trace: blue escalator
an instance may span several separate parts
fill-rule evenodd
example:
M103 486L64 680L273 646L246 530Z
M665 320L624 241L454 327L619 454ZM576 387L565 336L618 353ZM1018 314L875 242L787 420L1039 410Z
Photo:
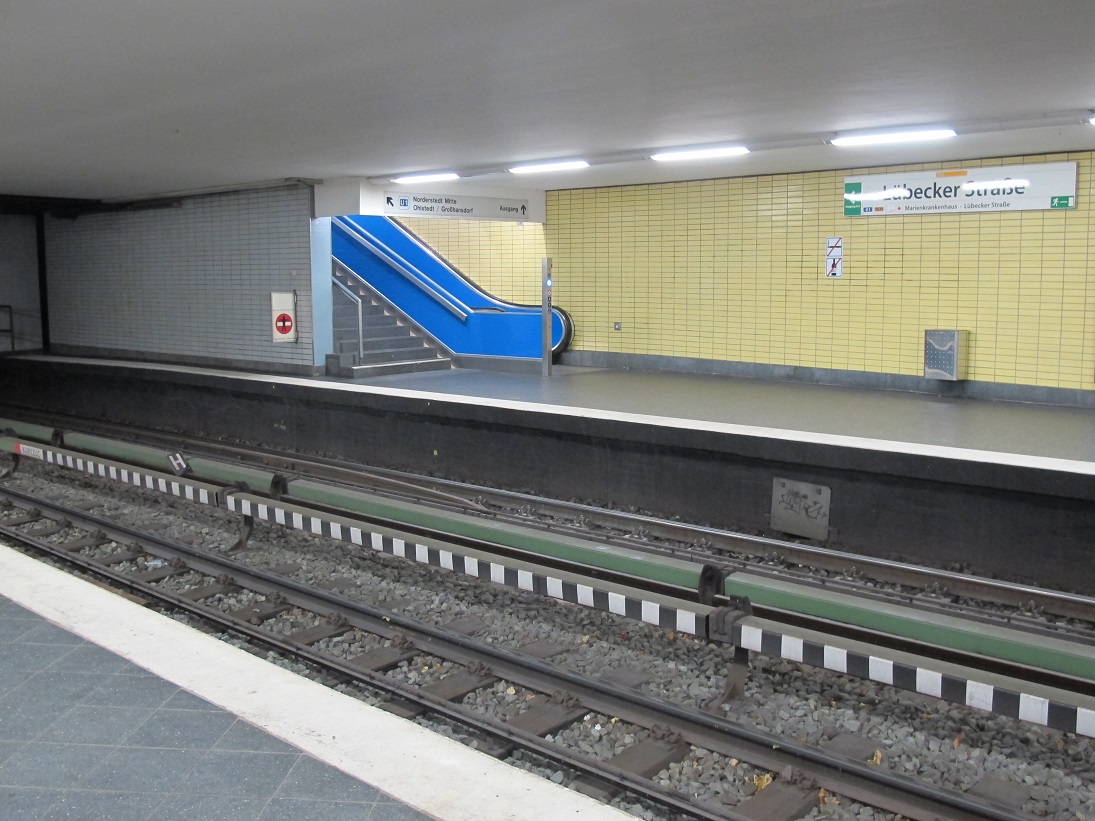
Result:
M536 359L541 358L542 322L541 307L520 305L503 301L485 292L444 260L410 232L391 219L380 216L345 216L332 219L332 253L337 262L410 319L450 352L458 356ZM557 354L568 346L573 332L572 319L563 309L553 308L552 327L552 351Z

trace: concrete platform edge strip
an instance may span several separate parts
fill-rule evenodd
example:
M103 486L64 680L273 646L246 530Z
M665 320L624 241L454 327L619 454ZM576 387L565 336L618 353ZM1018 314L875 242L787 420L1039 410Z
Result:
M740 622L733 626L731 634L734 645L767 656L800 663L878 682L950 702L1066 732L1095 738L1095 709L1079 707L1041 696L901 662Z
M0 546L0 593L67 630L117 654L274 735L318 759L380 789L395 798L445 821L540 820L548 806L557 817L580 819L626 819L632 816L504 763L295 674L6 547Z

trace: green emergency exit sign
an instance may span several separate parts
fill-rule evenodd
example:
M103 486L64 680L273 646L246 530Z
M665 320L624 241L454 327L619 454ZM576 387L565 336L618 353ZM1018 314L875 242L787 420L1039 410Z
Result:
M857 196L850 197L847 195L860 195L862 192L862 182L856 182L854 183L845 183L844 190L844 216L860 216L862 213L862 200Z

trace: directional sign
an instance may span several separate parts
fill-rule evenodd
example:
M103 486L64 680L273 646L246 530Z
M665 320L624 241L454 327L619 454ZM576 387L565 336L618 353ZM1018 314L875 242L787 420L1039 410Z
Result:
M496 220L522 222L528 220L528 200L505 199L459 195L400 192L385 192L384 214L395 216L411 216L436 218L483 220Z

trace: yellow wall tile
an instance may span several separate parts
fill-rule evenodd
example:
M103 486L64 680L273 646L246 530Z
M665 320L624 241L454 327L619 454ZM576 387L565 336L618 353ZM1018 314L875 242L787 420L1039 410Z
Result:
M407 219L409 226L486 289L503 298L526 303L538 302L540 258L546 254L554 259L555 301L575 318L574 350L602 350L919 375L925 327L960 327L970 332L969 379L1095 390L1095 228L1095 151L946 164L941 167L982 167L1070 160L1078 163L1077 208L1064 211L844 218L841 197L844 176L940 168L920 165L548 192L546 226ZM824 278L824 243L827 236L844 236L844 276L838 280ZM614 321L625 322L625 333L610 330Z

